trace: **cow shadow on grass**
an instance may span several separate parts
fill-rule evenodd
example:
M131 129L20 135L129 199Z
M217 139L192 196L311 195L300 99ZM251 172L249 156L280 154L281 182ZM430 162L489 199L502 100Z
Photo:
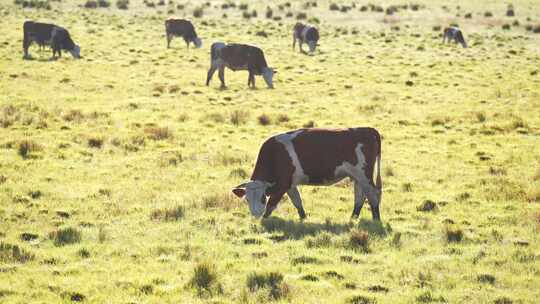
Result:
M23 60L26 61L32 61L45 63L48 62L53 62L58 60L58 58L48 57L44 56L34 57L30 56L28 57L23 57Z
M261 220L261 225L265 232L276 234L269 238L275 241L283 241L289 239L293 239L297 240L309 236L313 236L323 232L339 235L350 232L354 227L366 231L371 235L381 238L385 237L392 231L389 225L384 226L382 222L364 219L357 221L350 221L346 223L337 223L327 220L323 223L312 223L295 220L286 220L275 217L272 217Z

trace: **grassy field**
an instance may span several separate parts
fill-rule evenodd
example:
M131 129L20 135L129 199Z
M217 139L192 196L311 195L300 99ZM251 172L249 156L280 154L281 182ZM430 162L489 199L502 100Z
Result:
M388 7L409 1L381 1L382 12L371 11L367 1L336 2L338 10L330 10L331 2L299 1L269 3L273 19L268 19L266 4L249 0L224 9L221 1L210 1L210 6L194 1L161 4L131 0L127 9L118 9L115 1L109 8L85 9L82 1L50 2L51 10L24 8L10 0L0 0L0 285L0 303L51 303L80 301L94 303L537 303L540 296L540 39L540 13L538 1L512 0L515 17L506 17L507 4L502 1L456 1L444 8L444 1L417 1L419 7L387 11ZM349 180L332 187L301 187L308 219L301 223L291 202L285 198L269 220L252 220L246 204L232 195L230 189L249 178L261 143L272 134L305 126L326 127L372 126L382 133L383 198L381 208L382 223L373 222L366 203L360 220L350 221L354 193ZM267 90L261 77L257 78L258 89L247 89L247 72L226 71L227 90L220 90L217 76L209 87L203 85L210 62L209 49L213 41L250 43L262 47L270 65L278 69L274 90ZM58 61L49 61L52 52L30 48L33 60L22 60L22 24L27 18L64 25L81 48L82 60L73 60L68 52ZM187 49L180 38L167 50L163 21L169 14L191 18L203 40L203 49ZM292 50L292 26L303 13L321 29L321 47L313 57ZM459 23L471 48L442 44L441 27Z

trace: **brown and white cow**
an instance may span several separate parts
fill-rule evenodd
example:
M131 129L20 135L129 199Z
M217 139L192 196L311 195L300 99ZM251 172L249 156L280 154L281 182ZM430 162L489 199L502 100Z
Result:
M57 52L59 57L61 57L61 50L66 50L70 52L74 58L80 58L80 47L73 42L68 31L64 28L53 24L49 24L30 21L26 21L23 25L23 44L24 58L28 60L29 56L28 50L32 42L36 42L41 48L46 45L50 45L53 51L53 58L55 58Z
M202 40L198 37L194 27L192 23L187 20L170 18L165 21L165 25L167 42L167 48L169 48L173 37L178 36L182 37L185 41L188 49L190 42L193 42L196 48L200 48L202 45Z
M242 44L228 44L217 42L212 44L211 49L211 64L207 76L206 85L208 86L216 70L219 69L219 76L221 83L221 88L225 88L224 72L225 66L234 71L245 70L249 71L248 82L248 87L250 86L255 87L255 75L262 75L268 87L273 89L273 75L278 72L268 66L263 51L258 47Z
M464 47L462 48L467 48L467 44L465 40L461 30L459 28L455 27L448 27L444 29L443 34L443 45L446 41L450 42L450 41L454 40L455 43L459 43Z
M380 220L379 206L381 199L382 189L380 164L381 160L381 140L378 131L372 128L351 128L347 129L302 129L291 131L273 136L266 140L260 149L251 180L234 188L233 193L241 198L245 195L252 215L256 217L269 217L283 196L286 192L296 208L301 219L306 217L297 185L331 185L347 177L351 178L354 182L354 192L355 196L352 217L358 217L366 197L370 205L373 219ZM373 180L374 166L377 165L377 175L375 184ZM269 196L267 204L265 196Z
M293 29L293 50L295 47L297 39L299 42L299 46L300 52L304 53L302 45L305 41L309 47L310 53L312 53L316 50L316 46L318 45L319 36L319 32L315 27L297 22Z

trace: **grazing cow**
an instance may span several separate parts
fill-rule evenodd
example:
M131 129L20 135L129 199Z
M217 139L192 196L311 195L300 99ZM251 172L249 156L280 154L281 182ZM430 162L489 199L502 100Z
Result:
M263 52L260 48L253 46L241 44L228 44L217 42L212 44L211 49L211 65L207 75L206 85L208 86L216 70L219 69L219 76L221 83L221 88L225 88L224 72L225 66L234 71L241 70L246 70L249 72L248 83L248 88L250 85L255 88L255 75L262 75L268 87L273 89L273 75L278 72L268 66Z
M460 29L456 27L448 27L444 29L443 36L443 44L445 43L448 38L448 42L454 40L455 43L459 43L465 48L467 48L467 44Z
M301 45L305 42L308 44L310 52L313 53L318 45L319 36L319 32L315 27L303 24L299 22L294 26L293 33L293 50L296 44L296 40L299 40L299 46L300 52L304 53Z
M181 36L185 41L188 49L190 44L188 43L193 42L196 48L200 48L202 45L202 41L198 37L193 25L190 21L182 19L176 19L170 18L165 21L165 25L167 42L167 48L170 48L170 43L174 36Z
M276 207L283 195L287 193L298 212L300 220L306 217L297 185L331 185L347 177L351 178L354 182L354 202L353 217L358 217L366 197L370 205L373 219L380 220L379 208L382 191L380 163L381 159L381 140L378 131L372 128L350 128L348 129L301 129L280 134L271 137L264 142L260 149L254 170L250 181L237 186L233 189L233 193L241 198L245 195L252 215L256 217L268 217ZM377 165L377 172L376 183L372 182L375 165ZM270 196L267 204L265 196Z
M70 52L74 58L80 58L80 47L73 42L68 31L64 28L53 24L40 23L31 21L26 21L23 25L23 42L24 58L29 58L28 49L33 42L35 42L41 47L47 45L51 46L53 53L53 58L56 58L56 52L60 58L61 56L61 50L65 50Z

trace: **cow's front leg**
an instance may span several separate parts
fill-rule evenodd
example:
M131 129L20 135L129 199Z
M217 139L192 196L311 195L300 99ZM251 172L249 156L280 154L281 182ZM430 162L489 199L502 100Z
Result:
M301 220L305 219L306 217L305 211L303 207L301 197L297 187L291 187L287 192L287 193L293 204L296 208L298 212L298 214Z
M277 205L285 193L285 191L278 191L270 195L270 197L266 206L266 210L263 216L265 218L269 217L273 211L275 208L276 210Z
M360 214L363 205L365 201L365 196L364 192L362 188L358 182L354 182L354 207L353 212L351 217L354 218L358 218Z
M225 67L224 66L220 66L219 68L218 75L221 82L221 89L225 89L226 87L224 77L224 71Z
M299 49L300 53L305 53L302 46L303 46L303 40L300 39L299 42Z
M166 37L167 35L166 39L167 37L167 48L170 48L170 43L172 40L172 35L167 34Z
M248 87L256 88L255 87L255 75L253 71L251 70L249 70L248 83Z

